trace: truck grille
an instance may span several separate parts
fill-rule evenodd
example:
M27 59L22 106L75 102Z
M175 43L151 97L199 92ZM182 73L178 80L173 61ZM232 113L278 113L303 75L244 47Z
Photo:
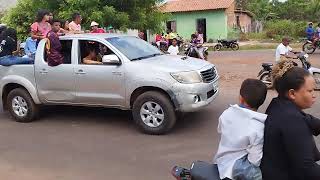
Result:
M212 82L215 78L216 78L217 74L214 68L213 68L203 71L200 72L203 80L203 82L208 83Z

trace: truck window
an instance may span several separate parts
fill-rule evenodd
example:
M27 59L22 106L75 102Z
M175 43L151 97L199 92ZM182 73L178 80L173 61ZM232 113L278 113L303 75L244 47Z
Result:
M104 55L108 55L115 54L115 53L102 43L95 41L79 40L80 48L79 64L96 64L94 65L100 64L101 61L102 63L102 58ZM89 59L92 58L93 61L87 62L89 61L85 61ZM96 56L93 58L91 57ZM96 61L98 62L93 62ZM90 54L91 52L91 56Z
M60 40L62 47L62 54L64 57L64 63L62 64L71 64L72 60L71 62L72 46L72 40ZM46 48L44 50L44 59L47 63L47 45L46 43Z
M62 49L62 53L64 57L64 64L71 64L72 61L71 60L72 43L72 40L61 40L60 43L61 41Z

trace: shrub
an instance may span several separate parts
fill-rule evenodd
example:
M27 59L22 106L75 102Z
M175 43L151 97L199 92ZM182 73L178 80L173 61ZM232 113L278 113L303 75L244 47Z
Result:
M227 34L228 39L239 39L240 37L240 35L241 31L237 28L232 28L228 29L228 36Z
M211 37L208 41L208 43L213 43L214 41Z
M304 33L306 26L306 22L287 20L275 20L271 21L267 21L265 24L264 30L268 38L273 38L277 39L285 36L290 37L296 38L305 36L304 35Z

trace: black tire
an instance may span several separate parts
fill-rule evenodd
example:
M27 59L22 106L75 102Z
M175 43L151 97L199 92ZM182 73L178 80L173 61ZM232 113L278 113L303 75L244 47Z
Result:
M230 46L232 50L236 51L239 50L239 45L236 43L232 43Z
M132 112L134 121L141 131L147 134L154 135L162 135L168 133L174 126L176 122L177 117L172 103L169 98L162 93L154 91L149 91L151 92L146 92L140 95L134 102ZM157 127L152 127L146 124L142 119L142 115L140 115L144 105L149 102L153 102L157 104L162 108L161 111L164 117L161 124ZM153 121L154 120L149 120L149 122ZM157 113L160 111L156 112Z
M221 46L223 45L218 44L214 46L214 51L221 51L223 47Z
M306 42L303 46L303 51L309 54L313 54L315 52L316 48L312 46L314 45L313 44L309 42Z
M261 81L266 85L268 89L272 89L273 88L273 84L272 84L270 75L272 74L269 73L265 73L261 75L259 79ZM266 81L269 81L271 83L266 83Z
M19 88L12 90L8 95L7 100L7 104L8 110L11 116L14 120L18 122L25 123L31 122L37 119L39 114L39 109L38 105L35 104L32 98L28 92L24 89L20 88ZM20 115L16 114L13 106L13 99L20 97L22 98L21 102L23 102L27 107L27 112L22 116L18 116Z

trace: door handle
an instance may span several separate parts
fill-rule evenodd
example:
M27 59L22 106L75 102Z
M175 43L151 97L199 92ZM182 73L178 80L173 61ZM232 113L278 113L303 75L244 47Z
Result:
M112 76L113 75L121 76L123 74L120 72L112 72Z
M40 72L40 74L48 74L48 71L45 69L41 69Z
M77 71L76 74L81 75L85 74L87 73L83 71L85 70L81 70L81 69Z

